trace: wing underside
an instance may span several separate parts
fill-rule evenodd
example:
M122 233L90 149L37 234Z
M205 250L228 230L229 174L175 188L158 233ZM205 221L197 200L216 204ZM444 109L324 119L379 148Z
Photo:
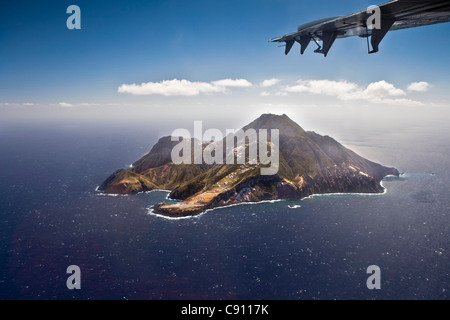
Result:
M450 22L450 1L446 0L394 0L382 4L377 7L380 9L380 28L368 28L368 19L372 17L374 11L369 10L365 10L346 16L336 17L317 21L300 26L296 32L277 38L271 40L271 42L286 42L286 54L289 53L295 42L300 43L301 49L301 54L303 54L310 42L314 42L318 45L318 49L314 52L327 55L331 47L336 39L354 36L367 37L371 37L372 50L370 53L377 52L380 43L388 31L398 30L441 23ZM319 45L320 40L323 46Z

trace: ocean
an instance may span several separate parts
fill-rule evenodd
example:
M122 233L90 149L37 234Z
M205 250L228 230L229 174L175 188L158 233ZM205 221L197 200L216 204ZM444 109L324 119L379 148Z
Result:
M168 192L160 191L129 196L101 196L95 188L116 169L127 166L149 151L159 137L156 132L134 128L103 127L92 124L16 125L1 124L0 136L0 299L248 299L252 300L407 299L449 299L450 146L448 142L449 130L444 127L412 127L399 131L369 131L355 139L349 135L337 140L368 159L398 168L403 174L399 177L388 177L383 182L387 193L380 195L362 195L358 194L313 196L302 200L242 205L216 209L194 218L171 220L148 213L151 206L166 199ZM66 268L75 264L81 269L81 290L68 290ZM372 265L379 266L381 290L368 290L366 283L368 277L367 268Z

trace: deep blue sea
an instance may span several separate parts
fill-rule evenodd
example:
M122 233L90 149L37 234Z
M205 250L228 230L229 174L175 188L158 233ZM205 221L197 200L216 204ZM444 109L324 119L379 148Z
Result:
M388 189L385 195L335 195L319 196L297 201L254 204L217 209L195 218L178 220L170 220L148 214L148 208L166 198L167 192L156 192L131 196L102 196L95 192L96 187L115 170L127 166L149 151L159 137L155 132L131 128L55 124L51 125L1 125L0 134L0 299L329 299L450 299L449 261L450 183L450 150L448 131L417 127L399 132L368 132L357 140L350 137L341 142L369 159L393 166L405 173L399 178L388 178L382 184ZM81 270L81 290L68 290L66 286L66 268L77 264ZM381 268L381 290L368 290L366 268L375 264Z

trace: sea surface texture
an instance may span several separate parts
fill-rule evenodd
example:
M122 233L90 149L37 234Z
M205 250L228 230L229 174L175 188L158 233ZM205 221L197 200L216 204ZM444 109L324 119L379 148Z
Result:
M157 139L158 133L140 131L136 128L100 128L95 125L1 125L0 134L0 299L311 299L449 299L450 164L449 129L416 127L398 131L369 131L357 139L349 134L337 140L366 158L387 166L394 166L404 173L399 177L387 177L382 184L388 189L383 195L362 195L356 194L316 196L301 200L237 206L215 209L195 218L172 220L149 214L151 206L166 200L167 192L159 191L131 196L104 196L94 190L113 171L120 167L125 167L147 152ZM68 290L66 268L75 264L81 269L81 290ZM368 290L366 283L369 276L366 271L370 265L379 265L381 272L381 290Z

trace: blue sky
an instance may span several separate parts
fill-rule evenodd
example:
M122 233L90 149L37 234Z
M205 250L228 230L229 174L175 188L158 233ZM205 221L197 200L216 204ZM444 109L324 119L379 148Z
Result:
M42 116L65 111L72 116L84 114L88 117L108 111L118 116L131 110L136 114L180 113L191 114L220 113L223 108L254 108L254 114L260 111L278 113L286 109L322 106L373 105L366 99L353 98L368 89L371 84L385 87L390 92L385 103L404 107L410 100L413 107L431 105L444 107L448 105L449 70L450 63L448 59L450 23L392 32L381 43L381 53L368 56L365 39L355 38L338 40L326 58L313 52L313 44L302 57L297 46L286 58L283 49L267 40L295 31L298 25L324 17L351 14L378 2L349 0L339 1L266 0L120 1L5 1L0 4L0 113L12 114L11 107L25 107L19 112L21 116L38 113ZM137 95L129 90L119 90L120 86L147 83L156 85L175 80L187 80L191 84L210 87L218 80L246 80L250 86L231 85L203 91L191 96L153 94ZM81 30L68 30L66 8L74 3L81 8ZM352 98L315 89L319 85L350 91ZM408 90L411 83L428 83L425 90ZM263 80L277 79L276 84L269 87L262 86Z

